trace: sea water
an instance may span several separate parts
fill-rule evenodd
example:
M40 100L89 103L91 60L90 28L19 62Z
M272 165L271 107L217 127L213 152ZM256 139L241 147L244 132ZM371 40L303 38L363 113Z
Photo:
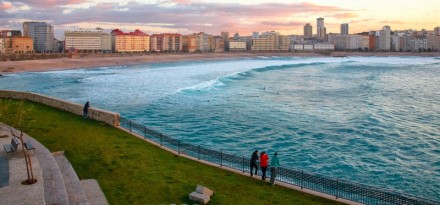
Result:
M172 137L209 148L247 157L256 149L272 154L276 151L283 166L352 181L432 199L440 200L440 59L431 57L359 57L337 58L302 58L274 56L215 61L166 63L46 72L13 74L4 75L0 80L0 89L28 91L44 94L83 104L88 100L92 106L113 111Z

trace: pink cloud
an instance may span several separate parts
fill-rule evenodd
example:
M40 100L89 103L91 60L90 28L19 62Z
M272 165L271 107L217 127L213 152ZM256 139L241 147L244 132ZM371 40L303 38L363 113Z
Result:
M337 19L344 19L355 18L359 16L358 14L354 13L338 13L331 16Z
M7 10L13 8L13 5L9 2L2 2L2 4L0 4L0 10Z
M382 21L379 23L384 24L406 24L404 22L400 21L386 20L387 21Z
M31 6L40 7L48 7L59 6L68 5L79 4L89 2L89 0L19 0L16 2L19 2L31 5Z

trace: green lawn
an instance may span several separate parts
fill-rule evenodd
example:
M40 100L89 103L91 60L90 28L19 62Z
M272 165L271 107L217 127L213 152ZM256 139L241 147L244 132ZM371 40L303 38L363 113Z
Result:
M25 102L24 107L33 107L30 111L25 113L25 118L32 121L28 130L28 134L38 140L53 152L63 150L81 179L97 179L108 200L112 204L193 204L188 198L188 194L195 190L196 185L200 184L208 187L214 191L210 204L338 204L335 202L277 186L272 186L267 183L196 162L174 155L133 136L103 123L88 119L84 120L79 116L36 103ZM10 116L16 114L17 101L2 99L0 103L1 108L0 121L9 124L14 124Z

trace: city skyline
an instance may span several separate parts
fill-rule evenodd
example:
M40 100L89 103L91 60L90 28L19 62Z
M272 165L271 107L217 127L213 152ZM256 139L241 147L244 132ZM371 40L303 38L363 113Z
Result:
M321 17L325 18L325 25L328 33L339 33L341 23L350 23L350 33L377 30L386 25L390 26L393 30L412 29L424 29L431 30L438 25L435 18L440 9L440 2L433 0L423 0L416 2L404 2L395 0L387 1L372 0L367 2L313 0L305 2L299 1L261 0L236 2L229 0L198 1L184 0L174 0L146 1L84 0L26 0L8 1L0 0L0 29L22 29L23 21L44 21L52 24L55 28L55 34L58 38L62 37L65 30L94 28L99 27L108 30L118 28L124 30L130 30L139 29L147 33L175 32L180 33L192 33L202 31L218 35L222 31L237 32L243 35L251 35L253 31L263 31L274 30L284 34L303 34L303 26L309 22L316 29L316 18ZM399 12L395 10L401 10L406 12ZM314 28L313 34L317 34Z

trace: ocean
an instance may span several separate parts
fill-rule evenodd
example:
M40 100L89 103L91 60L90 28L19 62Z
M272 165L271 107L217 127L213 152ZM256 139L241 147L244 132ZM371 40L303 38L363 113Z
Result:
M247 157L256 149L272 154L277 151L281 165L327 176L361 183L436 200L440 200L440 58L428 57L361 57L327 58L283 57L273 56L269 57L243 58L234 60L223 60L148 64L59 71L6 74L0 78L0 89L36 92L83 104L88 100L92 106L117 112L126 117L172 137L209 148Z

